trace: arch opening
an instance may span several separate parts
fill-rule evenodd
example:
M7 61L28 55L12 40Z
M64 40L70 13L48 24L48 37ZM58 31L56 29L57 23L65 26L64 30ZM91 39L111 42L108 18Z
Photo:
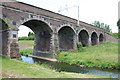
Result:
M81 42L83 46L84 47L88 45L89 36L87 31L85 30L81 30L79 34L79 42Z
M29 27L22 25L20 26L19 27L18 35L19 47L20 52L22 49L32 49L33 51L34 45L34 33ZM29 33L32 33L32 35L30 34L29 36Z
M48 51L46 52L50 51L50 46L51 48L50 43L51 43L52 31L50 27L51 26L48 26L45 22L38 20L30 20L26 22L22 24L22 25L26 26L31 29L34 33L35 38L34 39L34 51L39 52L45 52Z
M65 26L61 28L58 32L59 46L60 51L61 50L65 50L65 51L69 50L74 49L74 38L75 34L74 30L70 27L69 26Z
M8 51L9 43L8 39L9 37L8 26L6 22L4 20L0 19L0 23L2 27L1 29L0 27L0 44L2 44L2 47L1 45L0 47L1 47L0 50L1 51L3 52L1 52L3 56L8 56Z
M104 40L103 34L100 34L99 37L99 41L100 43L103 42L103 38Z
M98 41L98 38L97 33L93 32L91 36L91 44L93 45L97 45Z

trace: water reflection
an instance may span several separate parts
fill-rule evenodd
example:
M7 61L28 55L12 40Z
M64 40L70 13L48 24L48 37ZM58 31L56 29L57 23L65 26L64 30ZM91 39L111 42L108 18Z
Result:
M32 57L22 56L21 57L23 62L27 62L33 64L34 64L34 61Z

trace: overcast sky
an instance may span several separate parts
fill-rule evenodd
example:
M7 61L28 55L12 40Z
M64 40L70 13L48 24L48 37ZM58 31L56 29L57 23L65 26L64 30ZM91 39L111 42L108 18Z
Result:
M112 30L112 32L118 32L118 29L116 24L118 19L118 4L119 0L16 0L18 1L26 3L39 7L55 12L57 12L57 14L59 9L63 9L67 7L70 7L75 5L79 5L79 9L80 21L86 22L87 23L91 23L95 21L95 20L98 21L102 22L106 24L110 25L110 27ZM68 10L64 10L60 12L59 13L73 18L77 19L78 12L77 11L77 7L72 7L74 8L69 8ZM20 35L21 37L23 32L26 28L24 27L20 27L19 37ZM26 30L24 34L24 35L27 34Z

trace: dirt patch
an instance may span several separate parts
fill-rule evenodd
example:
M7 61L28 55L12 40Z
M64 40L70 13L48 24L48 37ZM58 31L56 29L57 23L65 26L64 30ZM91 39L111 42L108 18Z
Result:
M0 76L2 76L4 78L16 78L13 74L3 73L1 73Z
M19 48L22 49L33 49L34 45L34 41L19 41Z

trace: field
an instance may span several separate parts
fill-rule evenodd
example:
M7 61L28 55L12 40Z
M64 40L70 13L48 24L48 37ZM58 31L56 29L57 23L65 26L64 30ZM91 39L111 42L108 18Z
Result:
M57 60L60 61L66 62L72 64L84 65L90 67L94 67L107 68L116 69L120 69L120 64L118 64L118 43L116 42L103 42L105 43L101 43L100 45L85 47L83 47L81 51L71 52L63 52L65 51L60 52L58 56L57 55Z
M21 40L20 39L19 44L20 49L32 49L34 45L34 41L32 40Z
M42 65L38 64L31 64L17 60L13 59L11 59L4 57L0 57L0 62L2 59L2 71L0 71L0 77L5 78L103 78L99 76L96 76L88 74L80 74L76 73L64 72L59 72L55 70L50 67L47 66L43 64Z

